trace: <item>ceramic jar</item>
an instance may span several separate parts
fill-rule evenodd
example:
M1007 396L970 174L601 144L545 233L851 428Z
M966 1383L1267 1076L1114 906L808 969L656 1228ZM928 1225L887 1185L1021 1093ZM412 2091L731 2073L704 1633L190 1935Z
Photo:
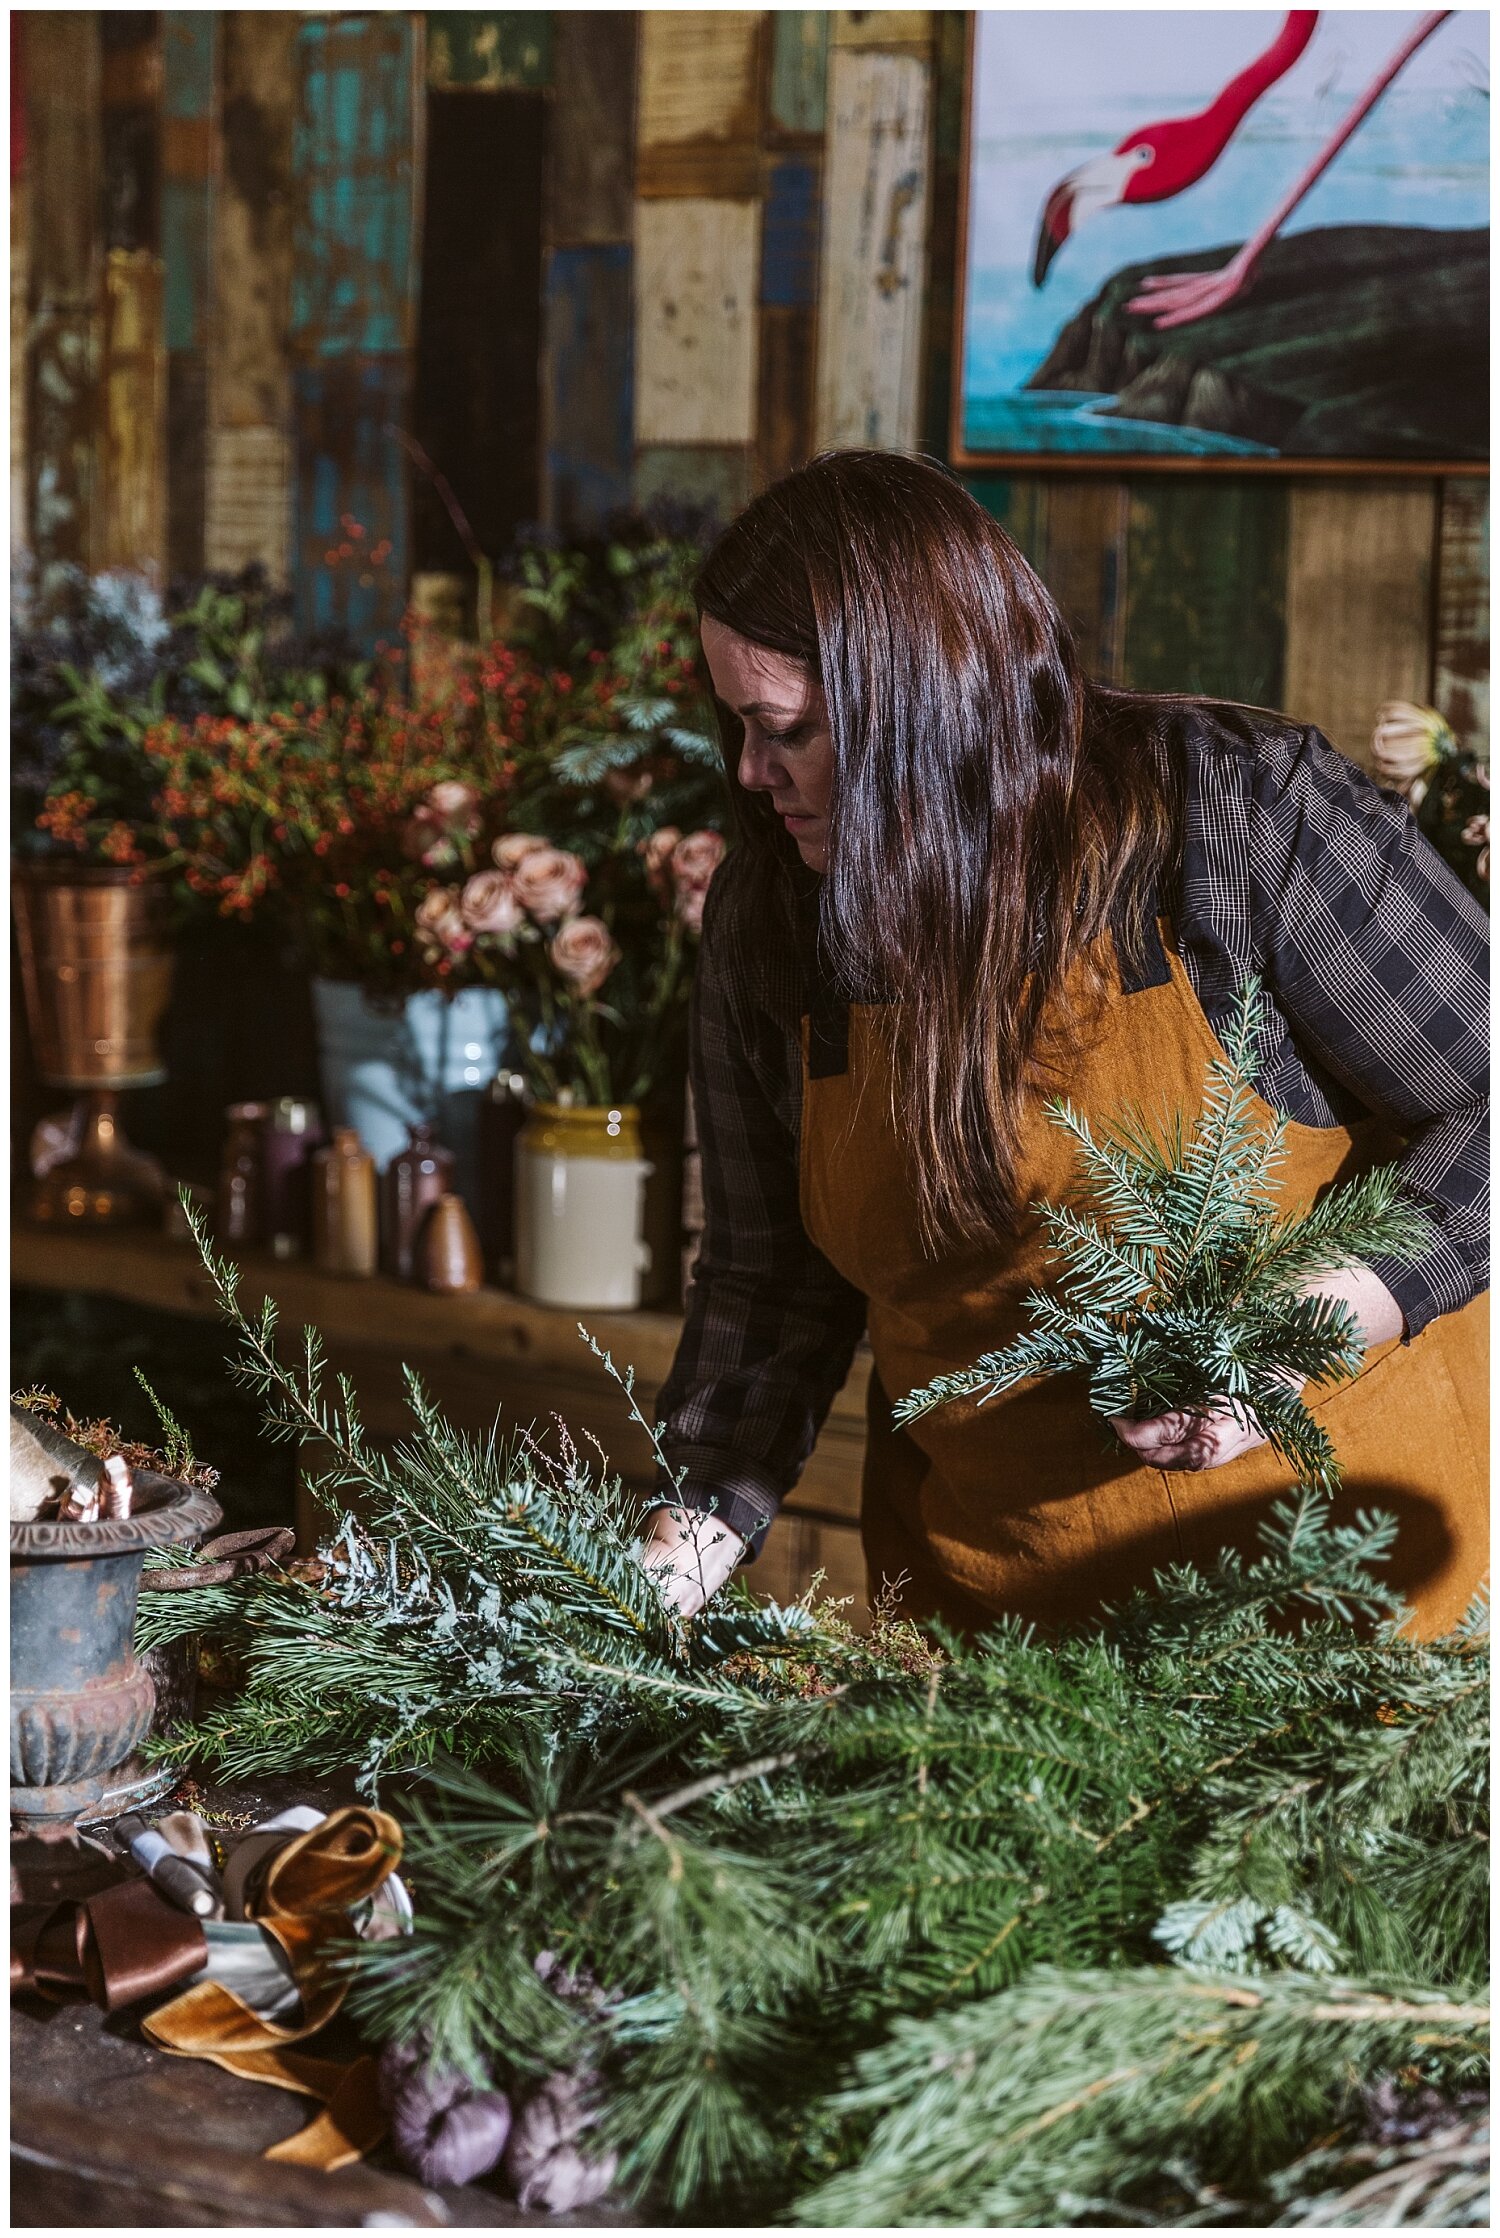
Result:
M376 1272L378 1232L376 1178L373 1158L363 1149L356 1129L336 1127L331 1144L315 1153L312 1160L313 1259L322 1272L367 1278Z
M645 1183L651 1167L642 1154L639 1114L635 1106L598 1107L536 1104L516 1142L516 1278L518 1291L539 1303L577 1308L633 1308L639 1305L651 1254L643 1239Z
M450 1295L471 1293L479 1288L484 1274L479 1239L461 1196L450 1192L441 1195L426 1217L417 1246L418 1272L424 1287L433 1292Z

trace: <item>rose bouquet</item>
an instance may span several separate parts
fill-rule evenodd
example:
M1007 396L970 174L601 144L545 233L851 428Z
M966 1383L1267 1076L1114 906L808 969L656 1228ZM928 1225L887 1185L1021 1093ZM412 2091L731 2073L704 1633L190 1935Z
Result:
M1371 741L1371 764L1380 788L1405 798L1415 813L1420 828L1470 890L1489 906L1489 771L1486 746L1475 748L1461 743L1451 726L1435 708L1398 700L1380 707Z
M546 683L529 664L501 646L490 651L472 684L439 706L420 707L389 687L246 722L214 718L154 724L144 741L157 773L164 839L188 886L228 917L280 916L315 972L394 996L428 986L454 991L475 975L464 970L462 943L431 940L454 882L478 872L503 824Z
M530 833L508 832L493 842L490 866L430 890L419 910L418 941L430 970L456 972L504 990L515 1029L521 1065L534 1092L553 1102L639 1104L680 1069L688 993L706 891L725 849L721 835L706 828L686 834L664 826L633 848L607 853L591 868L581 855Z

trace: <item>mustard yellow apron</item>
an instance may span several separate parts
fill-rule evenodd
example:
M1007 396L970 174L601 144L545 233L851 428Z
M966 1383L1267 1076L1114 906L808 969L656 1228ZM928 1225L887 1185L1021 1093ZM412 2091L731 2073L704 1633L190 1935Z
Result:
M892 1424L889 1402L1009 1341L1024 1323L1023 1297L1047 1277L1042 1231L1029 1213L1020 1234L931 1256L922 1249L911 1163L890 1114L886 1011L819 1000L804 1023L800 1193L805 1228L834 1266L866 1296L873 1363L861 1523L872 1592L900 1578L900 1605L918 1619L942 1618L971 1634L1003 1611L1052 1627L1089 1619L1175 1560L1209 1564L1226 1545L1254 1553L1259 1523L1291 1487L1287 1466L1266 1446L1210 1471L1169 1473L1137 1464L1090 1409L1079 1377L1052 1379L991 1400L952 1402L903 1429ZM1415 1632L1432 1637L1458 1620L1487 1569L1487 1297L1432 1322L1413 1340L1373 1347L1356 1377L1318 1395L1314 1404L1344 1469L1336 1514L1376 1507L1395 1513L1401 1529L1389 1575L1415 1607ZM1162 1116L1200 1108L1206 1065L1222 1052L1177 955L1162 947L1153 983L1127 991L1115 979L1059 1085L1096 1129L1132 1106ZM1370 1129L1291 1124L1282 1201L1305 1206L1323 1186L1391 1154ZM1077 1183L1071 1143L1045 1116L1039 1094L1020 1143L1020 1201L1066 1197Z

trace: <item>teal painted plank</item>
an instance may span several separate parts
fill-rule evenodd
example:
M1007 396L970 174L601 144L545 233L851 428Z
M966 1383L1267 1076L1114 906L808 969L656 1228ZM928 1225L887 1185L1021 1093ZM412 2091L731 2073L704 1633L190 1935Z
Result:
M1191 692L1273 708L1280 700L1284 678L1287 497L1284 484L1267 479L1195 481L1175 474L1131 484L1123 681L1137 689Z
M788 134L821 134L825 128L828 30L828 11L777 10L773 16L769 100L769 116L773 129Z
M434 90L496 90L545 87L552 83L553 20L551 11L468 12L443 10L426 13L428 83Z
M298 107L293 146L295 238L290 334L298 353L325 356L398 352L410 344L414 291L413 190L412 18L402 13L303 19L297 29Z
M1013 476L979 473L962 476L964 486L1001 525L1033 566L1042 569L1046 554L1046 484L1041 478L1027 475Z
M169 118L196 119L210 115L213 104L217 15L216 11L174 10L162 14L163 112Z

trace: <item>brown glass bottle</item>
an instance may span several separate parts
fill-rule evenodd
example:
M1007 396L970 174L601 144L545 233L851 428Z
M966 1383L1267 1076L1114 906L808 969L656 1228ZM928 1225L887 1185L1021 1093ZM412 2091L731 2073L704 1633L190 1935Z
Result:
M412 1126L408 1145L391 1160L381 1183L381 1264L384 1272L403 1282L416 1280L416 1256L419 1231L430 1208L451 1188L454 1164L452 1154L433 1139L431 1127L424 1123Z
M475 1222L489 1278L505 1286L513 1280L515 1245L515 1147L528 1113L524 1077L514 1072L500 1071L481 1096L477 1116Z
M424 1220L417 1248L422 1285L433 1292L452 1294L475 1292L481 1285L483 1270L479 1240L461 1196L447 1192L439 1198Z

